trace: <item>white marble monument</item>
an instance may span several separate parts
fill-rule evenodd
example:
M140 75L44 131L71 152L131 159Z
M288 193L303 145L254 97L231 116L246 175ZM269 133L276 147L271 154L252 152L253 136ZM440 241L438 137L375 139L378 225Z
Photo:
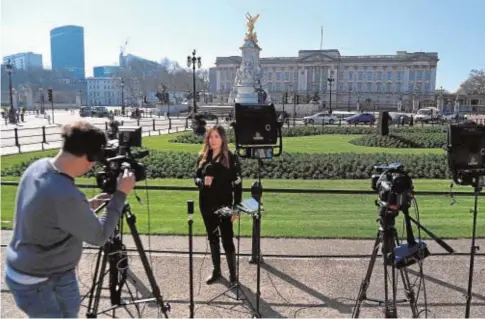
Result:
M261 89L261 80L263 75L263 71L260 62L260 53L261 49L258 44L257 35L254 31L253 33L255 23L259 17L259 14L254 17L252 17L249 13L246 15L248 31L245 38L244 43L240 48L242 52L242 59L241 64L236 73L233 87L230 93L228 103L234 103L249 104L258 103L258 90ZM266 101L270 100L269 92L266 92Z

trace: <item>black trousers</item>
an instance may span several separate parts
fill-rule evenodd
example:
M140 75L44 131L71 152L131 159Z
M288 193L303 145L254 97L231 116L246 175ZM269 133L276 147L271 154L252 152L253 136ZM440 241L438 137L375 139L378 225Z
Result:
M233 225L230 217L220 217L214 214L214 210L218 210L211 205L206 205L202 202L200 206L200 209L206 229L209 242L212 244L219 244L220 237L222 240L222 245L226 254L235 253L235 246L233 240L234 236L233 229Z

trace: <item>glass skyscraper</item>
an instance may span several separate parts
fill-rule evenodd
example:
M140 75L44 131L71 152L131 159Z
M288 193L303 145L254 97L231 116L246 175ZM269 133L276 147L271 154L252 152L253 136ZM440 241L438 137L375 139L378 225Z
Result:
M85 79L85 66L84 43L84 31L83 27L70 25L60 27L50 30L51 48L51 54L52 70L61 70L63 69L72 72L77 79Z

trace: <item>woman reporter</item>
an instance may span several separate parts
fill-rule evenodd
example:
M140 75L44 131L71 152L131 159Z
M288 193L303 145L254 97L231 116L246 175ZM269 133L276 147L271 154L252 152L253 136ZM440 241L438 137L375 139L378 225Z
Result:
M222 245L224 249L230 274L230 280L231 284L236 284L236 259L232 220L230 216L219 216L213 213L220 208L227 206L231 207L241 202L242 196L242 184L240 164L237 156L229 151L227 138L225 130L222 126L217 125L206 131L203 147L197 160L197 164L195 182L199 189L199 205L206 229L210 246L212 260L214 268L212 274L206 281L207 284L212 284L222 276L220 266L220 249L219 238L222 237Z

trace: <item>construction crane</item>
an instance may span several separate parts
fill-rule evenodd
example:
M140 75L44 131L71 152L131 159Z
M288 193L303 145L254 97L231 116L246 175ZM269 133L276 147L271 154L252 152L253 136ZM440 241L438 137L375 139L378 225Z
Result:
M119 63L120 67L124 67L124 57L126 49L128 43L129 37L128 37L125 42L120 48Z

